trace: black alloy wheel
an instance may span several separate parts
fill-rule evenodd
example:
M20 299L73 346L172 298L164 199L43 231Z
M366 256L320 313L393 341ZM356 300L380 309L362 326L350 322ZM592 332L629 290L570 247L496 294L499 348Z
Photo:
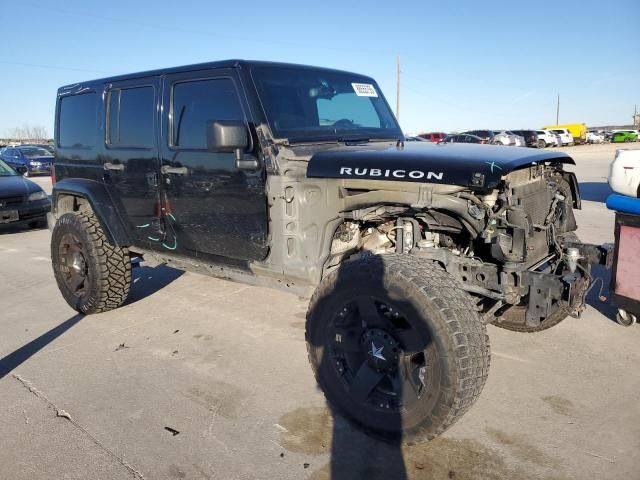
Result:
M419 321L389 303L368 295L362 295L345 304L335 315L327 330L326 342L337 375L341 377L344 387L361 407L375 412L386 411L398 413L414 409L419 400L431 392L431 386L439 383L439 361L429 334L418 329Z
M80 297L85 294L89 281L90 272L88 268L86 251L81 241L76 234L70 232L64 234L60 240L58 247L58 260L60 267L61 277L69 291L76 297Z

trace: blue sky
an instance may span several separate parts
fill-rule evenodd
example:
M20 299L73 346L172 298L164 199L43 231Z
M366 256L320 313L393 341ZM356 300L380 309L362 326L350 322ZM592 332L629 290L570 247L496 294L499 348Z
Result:
M395 108L395 56L400 55L402 75L400 123L406 132L439 130L450 131L477 128L535 128L555 122L556 94L561 96L560 122L585 122L589 125L630 123L635 103L640 110L640 0L588 1L491 2L487 1L353 2L326 0L314 3L297 1L259 2L113 0L106 2L35 0L3 0L2 5L2 42L0 48L0 137L25 124L42 125L52 132L55 92L59 85L115 74L229 58L261 59L319 65L365 73L376 78L391 105Z

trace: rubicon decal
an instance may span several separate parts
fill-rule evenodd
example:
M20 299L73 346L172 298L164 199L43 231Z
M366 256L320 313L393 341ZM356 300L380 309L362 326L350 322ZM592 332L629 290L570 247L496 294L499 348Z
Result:
M442 180L445 172L438 172L415 170L393 169L356 168L348 167L340 167L339 176L377 178L375 177L386 178L394 178L401 179L406 178L432 180Z

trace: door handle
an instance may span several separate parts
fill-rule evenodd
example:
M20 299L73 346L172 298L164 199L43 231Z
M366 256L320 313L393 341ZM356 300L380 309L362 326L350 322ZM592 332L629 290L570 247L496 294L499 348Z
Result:
M124 171L125 167L125 165L121 163L115 163L105 162L103 165L104 170L123 171Z
M164 174L188 175L188 168L186 167L173 167L166 165L161 166L161 172Z

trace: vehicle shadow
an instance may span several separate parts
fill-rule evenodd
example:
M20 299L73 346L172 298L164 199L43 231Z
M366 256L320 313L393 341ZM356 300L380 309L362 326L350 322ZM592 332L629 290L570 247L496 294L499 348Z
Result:
M389 431L400 432L402 427L401 410L391 410L382 414L372 403L377 391L385 383L360 374L372 353L368 342L354 357L351 352L342 356L333 352L339 349L337 335L331 332L357 325L358 334L351 335L359 343L360 334L367 331L360 315L351 320L347 320L349 326L343 327L345 321L338 318L337 312L342 310L345 298L352 302L365 291L371 295L387 290L383 284L383 276L374 274L364 280L362 275L354 276L354 269L348 270L343 265L339 267L333 289L316 304L317 320L324 316L328 320L315 328L308 325L307 340L322 353L318 372L324 372L324 383L332 384L331 388L345 401L339 406L326 402L333 418L330 457L330 463L325 468L323 478L334 480L380 480L384 479L405 480L407 476L402 449L402 438L399 434L382 438L370 435L343 414L345 404L353 406L355 391L365 392L356 403L362 411L368 410L369 423L378 421ZM370 272L380 272L385 268L378 256L372 256ZM349 369L350 383L344 381L348 374L340 374L337 362L342 362L343 368ZM360 301L348 304L349 311L360 311ZM394 305L401 311L406 301L399 298ZM402 390L396 392L395 402L402 403ZM381 263L373 265L377 261Z
M20 348L0 359L0 380L5 376L26 361L32 356L62 335L84 318L84 314L78 313ZM133 284L126 304L134 303L151 295L169 284L182 275L182 272L163 265L155 267L135 267L132 273Z
M23 363L36 353L59 337L83 319L85 315L78 313L40 336L11 353L0 359L0 379L1 379Z
M610 295L609 288L610 288L611 270L607 270L605 266L596 264L592 266L591 274L595 283L589 292L586 298L586 303L599 312L608 319L616 323L617 308L613 305L611 303L609 299ZM600 299L600 295L607 297L604 301Z
M14 225L0 225L0 235L5 235L25 233L26 232L43 230L47 229L46 221L45 223L44 221L32 227L26 224Z
M152 295L167 286L181 276L184 272L162 264L154 267L146 266L134 267L132 271L132 286L127 300L124 305L132 304Z
M607 182L582 182L579 184L580 192L580 196L582 200L589 201L605 203L608 196L613 192Z

